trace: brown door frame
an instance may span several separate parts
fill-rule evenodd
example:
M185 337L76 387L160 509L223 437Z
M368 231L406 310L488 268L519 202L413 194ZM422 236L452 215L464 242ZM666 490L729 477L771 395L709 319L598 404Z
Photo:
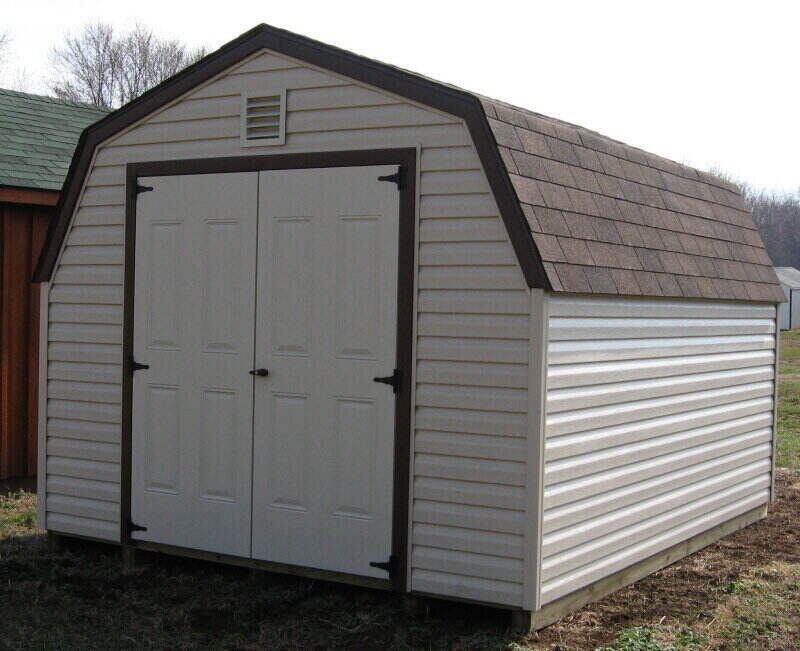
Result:
M134 315L136 212L137 180L142 177L338 167L398 165L401 171L399 187L399 228L396 368L401 371L403 380L400 392L396 395L393 492L391 589L399 592L406 591L408 532L412 356L416 203L417 150L413 148L388 149L286 154L129 163L126 167L126 208L125 231L122 407L121 492L120 540L123 545L136 545L137 541L131 539L132 415L132 366ZM384 559L364 559L368 562Z

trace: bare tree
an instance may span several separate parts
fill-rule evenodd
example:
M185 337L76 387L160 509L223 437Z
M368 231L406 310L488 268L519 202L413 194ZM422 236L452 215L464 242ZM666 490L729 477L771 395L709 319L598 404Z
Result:
M58 97L108 108L116 108L134 99L146 91L205 55L205 49L190 50L181 41L159 39L151 29L137 24L129 33L117 35L111 25L102 23L89 24L77 35L67 34L63 46L52 49L51 60L59 77L51 84L51 89Z
M8 32L0 32L0 70L1 72L7 57L7 51L11 40L10 36Z

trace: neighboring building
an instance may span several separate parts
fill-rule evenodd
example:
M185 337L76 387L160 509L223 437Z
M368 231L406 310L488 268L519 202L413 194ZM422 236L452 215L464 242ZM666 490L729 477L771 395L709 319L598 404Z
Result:
M775 272L779 280L782 289L785 295L785 302L780 304L778 308L778 321L780 330L790 330L800 327L800 270L793 267L775 267Z
M61 189L80 131L108 112L56 99L0 89L0 252L2 287L0 291L0 341L2 345L0 356L0 479L35 476L37 455L36 423L37 413L39 287L29 282Z
M79 535L142 549L189 555L509 608L520 622L539 626L764 516L773 488L776 304L784 298L768 256L736 185L570 124L519 109L271 27L260 25L88 129L76 152L62 207L38 264L36 279L43 283L40 526L55 534Z

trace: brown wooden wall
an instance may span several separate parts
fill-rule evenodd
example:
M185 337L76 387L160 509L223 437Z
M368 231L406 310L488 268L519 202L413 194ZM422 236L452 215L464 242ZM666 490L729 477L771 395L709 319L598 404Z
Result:
M37 460L37 396L38 374L39 286L30 281L53 211L52 207L47 206L0 203L0 478L32 476L36 474Z

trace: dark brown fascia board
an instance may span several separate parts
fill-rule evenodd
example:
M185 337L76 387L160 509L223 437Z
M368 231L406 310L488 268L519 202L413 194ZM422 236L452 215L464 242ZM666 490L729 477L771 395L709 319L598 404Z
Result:
M464 119L470 132L527 283L531 287L551 289L549 282L514 189L501 158L482 104L474 95L281 29L262 24L250 30L213 53L84 130L77 146L57 209L57 217L51 224L33 278L34 282L46 281L50 278L96 146L103 141L246 57L262 49L268 49L381 89Z
M7 186L0 186L0 203L10 203L43 206L56 206L59 196L59 192L52 190L25 187Z

